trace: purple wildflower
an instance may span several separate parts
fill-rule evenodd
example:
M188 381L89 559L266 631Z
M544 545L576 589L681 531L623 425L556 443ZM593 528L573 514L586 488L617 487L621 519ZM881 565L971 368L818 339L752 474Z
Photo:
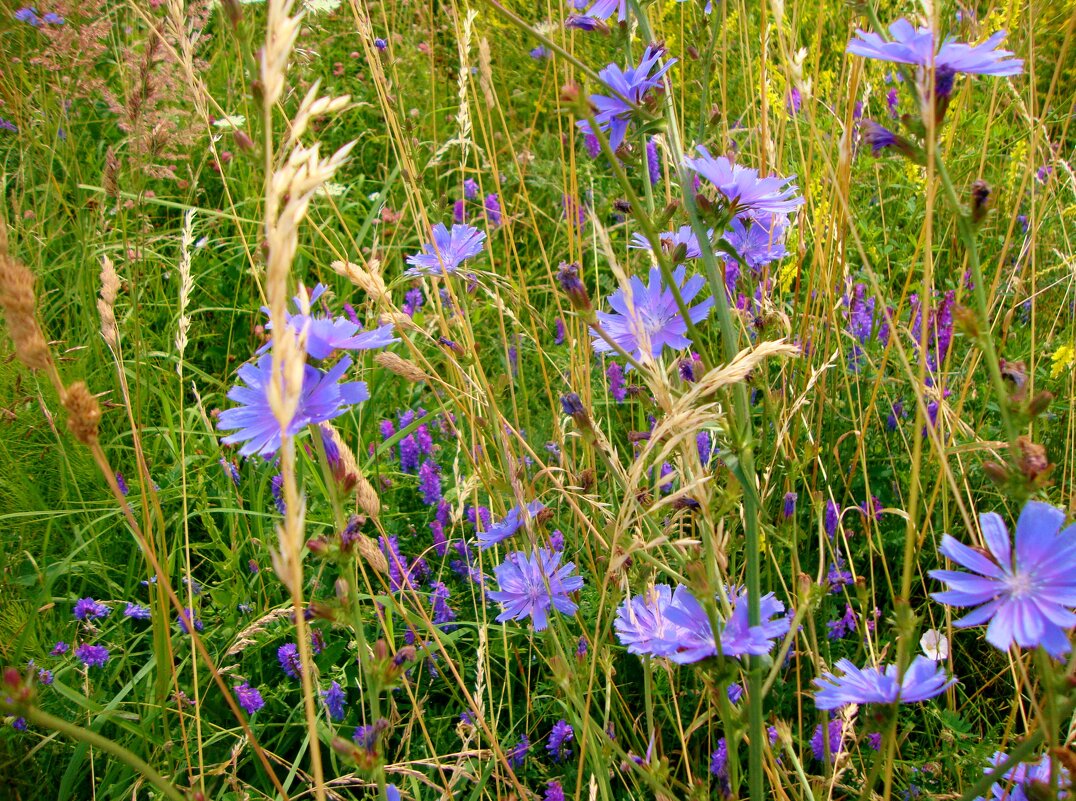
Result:
M542 801L565 801L565 796L563 788L559 780L553 779L548 782L546 788Z
M554 321L554 345L560 345L564 343L566 335L566 331L564 322L562 318L558 316Z
M270 405L268 393L273 371L273 354L266 353L254 364L246 364L237 371L246 386L236 385L228 392L228 397L240 405L220 413L218 427L222 430L235 432L223 438L225 444L243 443L239 454L247 456L257 453L268 459L279 449L281 442L281 427ZM344 414L348 408L370 398L364 382L339 382L352 363L351 358L345 356L326 373L310 365L304 365L302 386L296 410L287 428L288 436L294 436L308 425L323 422Z
M606 371L606 375L609 383L609 390L610 394L617 403L622 403L626 398L627 392L624 380L624 372L622 367L616 362L610 362L609 366Z
M835 560L830 566L827 573L827 581L830 593L836 593L844 586L853 583L854 580L852 574L848 571L844 570L846 564L840 552L835 552Z
M710 763L710 770L711 774L720 779L727 780L728 776L728 751L726 738L722 737L717 741L717 749L712 753Z
M278 648L277 655L279 663L284 673L290 678L297 679L301 676L302 667L297 645L294 643L286 643Z
M450 232L442 222L433 227L433 240L423 246L423 252L409 256L405 261L413 266L404 273L409 276L450 274L456 272L462 262L477 255L482 252L486 234L468 225L453 225Z
M54 677L52 671L45 669L39 669L37 676L37 681L43 685L48 686L52 684L54 680Z
M691 226L685 225L675 231L663 232L658 235L659 243L663 251L669 254L679 262L685 259L696 259L701 257L701 247L697 236ZM652 250L649 240L642 233L634 233L629 242L629 247L637 249ZM712 237L712 230L708 233Z
M74 617L79 620L106 618L110 612L110 608L104 604L97 601L90 597L86 597L78 600L74 606L73 613Z
M425 297L421 287L413 287L405 293L404 302L400 308L407 316L412 317L421 309L425 302Z
M345 693L337 681L333 681L328 690L321 691L321 695L327 711L331 719L337 721L343 720L345 716L346 700Z
M827 501L824 516L824 525L827 536L831 539L835 536L840 522L840 509L832 499Z
M670 59L652 75L650 73L664 54L664 49L647 46L639 65L622 69L615 64L610 64L598 73L600 80L615 93L613 97L595 94L588 98L597 111L594 116L598 129L608 133L610 148L615 151L623 142L635 109L650 90L660 85L662 77L677 59ZM589 120L580 120L576 124L583 133L593 133ZM599 4L607 0L598 0Z
M393 325L389 323L368 331L363 331L360 326L346 317L333 317L322 314L304 313L302 298L296 295L293 299L296 313L284 312L287 325L297 337L301 332L306 331L306 353L311 359L322 360L329 358L335 351L342 350L352 351L382 348L401 340L393 336ZM318 283L309 296L307 307L312 309L315 302L328 291L328 286ZM272 346L269 341L258 352L263 353ZM272 320L265 326L269 330L273 329ZM269 308L261 307L264 313L269 316Z
M586 12L586 16L595 19L606 21L616 12L618 22L625 22L627 19L627 0L596 0Z
M271 494L276 508L279 514L286 515L286 504L283 495L283 475L277 474L271 478Z
M567 746L574 738L574 732L572 726L562 719L553 725L546 748L552 756L555 762L559 762L571 756L572 752Z
M419 489L422 495L423 502L428 505L433 505L439 502L442 497L440 470L439 466L431 459L426 459L419 470Z
M539 547L532 555L528 556L522 552L511 552L502 563L493 569L500 589L487 594L491 600L501 603L504 611L496 618L499 623L512 619L521 620L530 617L536 631L543 631L547 626L550 606L565 615L573 615L578 607L567 595L583 587L583 577L571 575L576 566L571 561L559 567L562 554Z
M53 647L50 652L51 655L58 656L66 654L69 650L69 645L63 641L58 641Z
M827 724L818 724L815 729L810 742L811 749L816 760L824 761L826 756L827 737L828 739L828 751L831 762L835 761L836 756L845 750L845 722L839 718L835 718Z
M546 507L540 501L534 500L522 507L517 505L510 509L504 518L491 526L487 526L477 534L480 549L485 550L515 534L525 524L526 520L534 517Z
M14 12L14 19L37 28L42 24L41 20L38 16L35 8L31 7L23 7Z
M614 624L618 639L631 653L664 657L680 664L689 664L718 654L718 646L705 609L685 586L678 586L674 592L668 585L658 584L646 595L636 596L620 605ZM784 635L790 626L786 617L773 618L784 611L784 607L771 592L760 599L761 625L751 626L747 623L748 607L746 593L733 593L733 614L724 622L720 635L720 649L723 656L763 655L772 651L774 639Z
M935 661L921 655L915 658L898 681L898 666L894 663L884 667L870 667L859 669L847 659L839 659L835 666L843 675L827 672L813 681L817 690L814 700L818 709L833 710L852 703L861 705L871 703L890 704L898 702L913 703L935 697L956 682L956 678L948 678L943 668Z
M87 667L104 667L108 661L110 656L108 649L104 646L87 644L83 643L76 647L75 652L75 656Z
M684 158L684 166L706 179L715 187L737 214L750 210L775 214L789 214L803 204L804 199L795 195L797 187L792 183L794 176L787 178L772 177L760 178L757 170L736 165L724 156L714 158L704 146L698 146L699 158Z
M374 46L380 51L384 51L387 49L388 45L387 41L383 38L379 37L374 39Z
M991 786L988 799L979 796L975 801L1028 801L1032 799L1065 799L1067 795L1064 789L1070 782L1069 771L1059 762L1056 776L1054 775L1053 762L1049 754L1045 754L1036 762L1018 764L1005 772L1001 781L996 782ZM984 770L984 774L990 774L1007 761L1008 757L1002 752L995 752ZM1050 790L1055 784L1059 789L1055 796Z
M144 620L149 619L151 615L149 608L145 606L135 603L127 603L126 607L123 613L125 617L133 619Z
M440 581L431 583L432 618L434 623L440 626L444 631L448 631L455 627L449 626L456 618L456 613L448 603L451 591Z
M795 514L796 504L798 497L797 493L793 492L789 492L784 496L783 509L783 517L786 519L790 518Z
M260 692L255 688L245 682L233 688L239 705L246 711L248 715L252 715L264 706L265 702Z
M181 630L184 634L189 633L188 625L189 621L193 620L194 629L199 632L203 631L204 627L203 623L197 616L193 609L188 607L184 609L182 613L177 613L177 622Z
M125 496L129 494L129 487L124 477L121 472L117 471L115 475L116 482L121 494Z
M652 185L657 185L661 178L661 163L656 141L655 137L651 137L647 141L645 154L649 180Z
M523 767L530 750L530 741L526 734L522 734L516 745L511 748L506 755L510 766L516 771Z
M664 285L659 270L655 267L650 270L648 286L636 276L631 277L631 305L623 289L619 289L608 298L613 313L597 312L601 326L619 346L639 359L643 359L644 347L647 354L656 359L665 347L680 349L690 347L692 343L686 335L687 325L680 315L671 289ZM685 283L686 269L682 265L673 272L673 277L680 290L684 303L688 304L704 289L705 279L697 274ZM715 300L711 297L688 309L692 322L697 324L707 317ZM597 353L610 352L613 347L592 330L593 348Z
M846 604L845 612L842 617L832 621L828 621L826 625L828 630L827 635L827 639L840 639L844 637L849 633L855 631L857 627L857 618L851 605Z
M464 195L466 199L473 199L477 197L480 191L480 188L478 184L474 179L469 178L464 181L463 185Z
M499 198L495 192L487 196L485 200L485 211L489 224L496 227L502 225L502 213Z
M453 205L453 219L456 224L463 224L466 220L466 205L464 199L457 199Z
M931 594L935 600L951 606L978 606L971 612L953 624L959 627L975 626L990 621L985 638L993 645L1006 652L1014 643L1023 648L1043 647L1056 658L1071 650L1066 631L1076 625L1072 608L1076 603L1076 524L1060 530L1065 518L1064 511L1044 503L1029 500L1025 505L1017 522L1014 553L1004 521L995 512L980 515L983 537L990 555L962 544L948 534L944 535L939 553L971 571L932 570L929 575L949 586L947 591Z
M788 255L784 242L789 220L785 214L756 213L735 218L724 235L725 240L753 271L757 272L763 267ZM727 261L732 259L726 254L722 254Z
M1006 37L1005 31L998 31L978 45L969 45L946 38L937 46L937 36L930 28L922 27L917 28L903 17L889 26L890 41L886 41L878 34L857 30L854 38L848 44L847 53L889 62L907 64L925 68L933 65L937 72L980 74L1004 76L1018 75L1023 71L1023 60L1012 57L1013 52L996 49Z

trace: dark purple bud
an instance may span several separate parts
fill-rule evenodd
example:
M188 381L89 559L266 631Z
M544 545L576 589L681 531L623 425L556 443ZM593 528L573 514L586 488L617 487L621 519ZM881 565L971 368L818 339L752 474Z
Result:
M588 312L592 307L585 287L581 280L579 273L579 264L562 262L559 267L556 278L575 309Z

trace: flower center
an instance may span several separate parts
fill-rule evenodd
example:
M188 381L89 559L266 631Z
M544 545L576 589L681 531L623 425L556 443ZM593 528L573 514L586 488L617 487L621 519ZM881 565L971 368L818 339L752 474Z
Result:
M1015 599L1022 599L1030 596L1035 592L1037 584L1033 576L1025 572L1016 572L1005 578L1005 585L1011 597Z

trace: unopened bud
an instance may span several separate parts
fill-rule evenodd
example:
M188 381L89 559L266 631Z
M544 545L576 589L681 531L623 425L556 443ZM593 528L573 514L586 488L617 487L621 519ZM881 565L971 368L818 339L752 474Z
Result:
M1010 481L1010 474L1009 470L1005 465L992 461L983 462L983 469L989 479L996 485L1000 487L1007 487Z
M589 311L592 307L585 287L580 277L578 264L562 262L559 267L556 277L558 282L568 297L574 308L581 311Z
M237 129L233 131L233 138L237 149L243 152L252 152L255 148L254 143L249 135L243 131Z
M1054 395L1048 391L1041 391L1032 398L1028 405L1028 411L1031 417L1036 417L1045 412L1054 398Z

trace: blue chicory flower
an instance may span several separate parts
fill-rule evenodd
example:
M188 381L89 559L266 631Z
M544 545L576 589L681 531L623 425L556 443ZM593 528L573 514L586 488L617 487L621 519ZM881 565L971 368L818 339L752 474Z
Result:
M619 289L608 298L613 313L597 312L599 322L603 329L621 348L641 361L644 355L657 359L664 348L681 349L690 347L692 342L687 336L687 324L680 315L671 288L664 285L659 268L653 267L649 274L649 282L646 286L636 275L630 281L630 299L623 289ZM705 287L705 278L697 275L686 281L686 268L680 265L673 273L674 280L679 287L682 300L688 305ZM707 318L715 300L711 297L688 309L691 321L696 324ZM592 329L593 350L598 353L610 352L614 348Z
M455 224L450 231L442 222L433 227L433 238L431 242L424 244L422 253L407 256L406 262L413 266L404 273L409 276L453 274L464 261L481 253L484 247L486 234L471 226Z
M652 70L664 54L664 49L651 46L647 47L638 66L629 66L622 69L615 64L610 64L599 72L598 77L610 89L614 91L614 96L594 94L588 98L597 111L593 117L598 129L608 133L610 148L615 151L623 142L628 128L637 106L641 104L648 92L661 84L662 77L677 60L671 58L651 75ZM576 126L585 134L593 134L589 120L579 120Z
M583 577L571 575L576 567L572 561L560 566L561 553L539 548L529 556L522 552L511 552L502 563L493 569L500 589L487 593L490 599L502 604L503 611L497 618L498 623L512 619L523 620L530 617L536 631L543 631L548 626L548 610L553 608L565 615L573 615L578 607L567 595L583 587Z
M949 678L940 664L920 654L912 662L899 680L897 664L893 664L883 667L858 668L847 659L839 659L835 666L843 675L838 676L829 671L813 681L817 690L815 701L817 708L824 710L833 710L849 704L866 704L870 703L889 704L898 702L913 703L937 696L956 682L956 678Z
M1045 503L1030 500L1024 507L1017 522L1014 550L1006 524L996 512L980 515L982 531L989 555L962 544L948 534L944 535L939 551L944 556L971 571L932 570L929 575L949 586L947 591L931 594L935 600L947 605L978 607L953 624L961 628L989 623L985 639L1005 652L1015 643L1022 648L1042 647L1053 656L1058 657L1072 650L1067 633L1076 623L1072 608L1076 603L1076 524L1060 530L1065 518L1063 511Z

